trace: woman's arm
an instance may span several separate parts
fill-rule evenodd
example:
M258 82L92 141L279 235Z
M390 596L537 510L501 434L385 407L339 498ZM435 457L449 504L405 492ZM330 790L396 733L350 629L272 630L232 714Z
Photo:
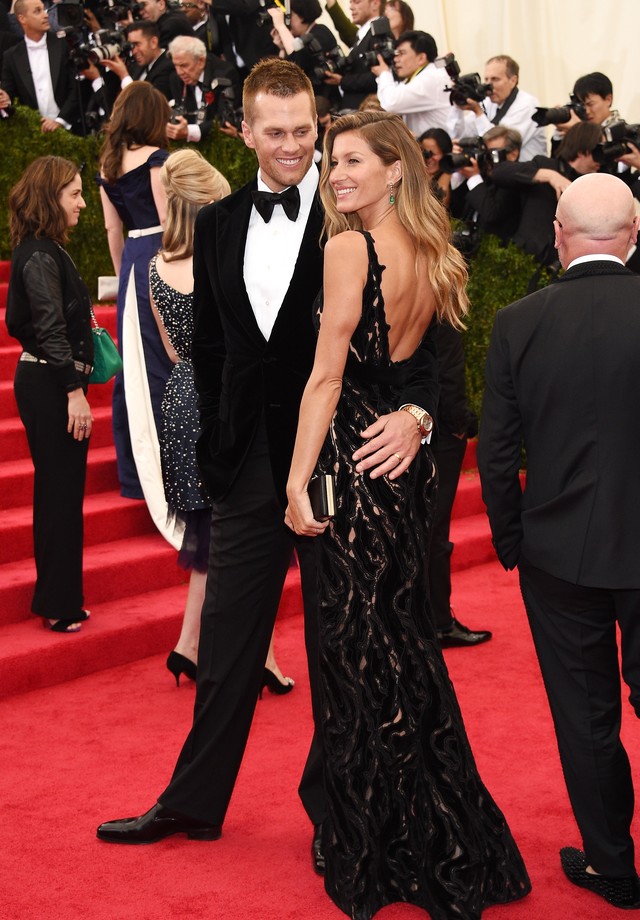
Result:
M327 527L314 520L307 492L308 483L313 473L342 389L342 379L350 341L362 313L362 296L367 277L368 261L365 237L353 231L347 231L331 239L325 248L324 263L324 306L313 368L302 398L296 439L287 489L289 504L285 517L286 522L297 534L316 535Z
M105 227L107 234L108 244L114 270L115 274L119 276L124 246L123 229L123 225L116 209L108 197L103 187L100 187L100 193L103 210Z

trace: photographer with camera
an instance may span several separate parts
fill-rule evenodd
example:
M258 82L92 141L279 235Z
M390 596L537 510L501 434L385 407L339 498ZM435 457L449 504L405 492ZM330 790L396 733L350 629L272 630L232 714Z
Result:
M482 136L494 125L501 124L516 129L522 137L521 159L525 161L547 153L546 137L544 129L536 125L532 118L539 104L537 99L519 88L519 64L508 55L499 55L491 58L486 62L484 80L488 88L488 98L481 103L476 99L468 97L464 103L452 100L455 105L455 114L449 126L452 136L459 137L474 134ZM467 112L471 113L471 117L464 117Z
M435 39L428 33L414 30L405 32L399 36L395 50L393 66L400 82L395 82L391 68L379 54L378 63L370 69L376 77L378 99L384 110L401 115L410 130L418 137L431 127L446 130L450 113L450 107L445 90L447 83L447 73L434 63L438 55Z
M459 217L469 226L481 232L495 234L506 244L516 233L520 221L521 203L519 189L497 187L493 181L493 170L502 162L518 162L522 143L520 132L502 125L497 125L489 130L482 138L477 155L469 157L470 163L461 167L455 175L465 180L462 185L458 185L453 195L454 205L454 216Z
M169 100L172 94L171 87L171 76L176 73L173 64L165 49L160 47L159 30L157 24L149 20L131 22L124 31L130 47L131 62L128 68L120 55L101 61L101 66L119 77L122 90L134 80L143 80L150 83Z
M513 241L526 252L532 255L543 265L550 265L556 262L557 258L554 242L554 231L553 222L558 199L577 177L600 171L599 150L601 142L601 130L599 125L581 121L569 130L558 149L556 157L537 156L529 162L502 162L493 167L492 180L497 187L520 191L522 196L522 213Z
M371 67L376 65L379 52L385 53L389 64L393 61L394 40L389 23L384 14L385 0L350 0L352 22L357 28L350 52L339 68L325 73L325 83L331 86L339 87L341 95L341 109L357 109L366 96L377 92L376 76L371 72Z
M571 117L566 121L558 124L553 122L559 135L564 135L574 125L586 120L604 127L620 118L618 111L612 108L613 100L613 88L611 80L604 74L600 72L593 72L576 79L571 96L571 105L567 106Z
M138 5L140 9L140 18L149 21L156 23L159 31L160 46L165 49L174 38L180 35L193 36L193 29L183 11L169 6L166 0L139 0Z
M286 25L284 10L277 6L269 8L268 12L272 19L274 28L272 37L276 45L282 48L285 57L299 66L310 79L316 96L323 95L333 100L339 95L335 89L326 85L324 81L324 69L327 65L327 55L331 55L337 47L337 40L328 27L316 21L322 15L322 9L318 0L291 0L290 26Z
M10 100L17 98L19 103L39 111L41 116L41 129L43 133L52 132L62 127L70 131L77 123L79 109L72 68L69 66L67 42L50 31L48 14L41 0L15 0L14 12L24 32L24 39L4 53L2 65L2 88Z
M210 132L217 117L223 122L231 117L233 105L225 107L225 102L239 98L239 86L237 82L237 72L234 67L213 54L207 54L205 45L201 40L192 35L175 37L169 45L169 50L175 70L171 80L171 104L174 115L167 127L167 137L171 140L185 140L197 143Z

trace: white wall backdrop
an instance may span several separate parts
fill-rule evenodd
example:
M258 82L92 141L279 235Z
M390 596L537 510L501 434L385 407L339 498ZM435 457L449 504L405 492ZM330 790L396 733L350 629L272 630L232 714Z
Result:
M491 56L502 53L510 54L520 64L520 86L537 96L541 105L551 106L566 103L575 78L589 72L602 71L613 81L614 105L628 122L640 123L640 78L638 68L640 49L638 38L638 0L618 0L614 3L600 0L408 0L416 17L416 28L432 33L438 44L439 52L454 51L463 73L477 71L483 77L484 62ZM348 11L348 0L341 1Z

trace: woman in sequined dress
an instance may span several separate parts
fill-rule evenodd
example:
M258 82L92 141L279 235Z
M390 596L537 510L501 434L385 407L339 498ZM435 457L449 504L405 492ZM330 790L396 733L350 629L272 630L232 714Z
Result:
M178 524L185 529L177 561L180 566L191 571L188 595L179 640L166 662L178 682L181 672L195 680L201 609L205 591L208 562L211 503L198 469L195 448L200 431L198 407L191 353L193 330L193 241L196 216L202 207L230 193L228 181L195 150L184 149L170 155L159 173L167 204L166 222L160 252L151 259L149 270L151 305L166 352L173 365L162 398L162 422L159 434L163 482L170 526ZM283 693L291 689L294 682L281 676L271 650L266 666L277 675Z

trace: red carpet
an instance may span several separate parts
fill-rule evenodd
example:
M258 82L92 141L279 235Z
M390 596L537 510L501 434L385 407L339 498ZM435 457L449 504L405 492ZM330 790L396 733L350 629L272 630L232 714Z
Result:
M92 387L91 402L99 418L89 455L85 565L87 602L94 614L79 636L46 633L28 611L34 575L30 534L32 473L24 436L16 414L11 385L18 349L6 336L0 314L0 757L3 782L2 843L0 850L0 920L339 920L343 915L331 904L309 862L310 827L295 792L312 734L297 572L291 571L278 617L277 652L280 665L297 680L295 691L284 698L266 694L258 708L246 756L220 841L200 844L179 836L149 847L120 847L97 842L94 827L103 820L137 814L151 806L166 784L190 723L195 688L187 682L178 691L163 662L177 635L185 594L184 576L175 566L175 552L155 533L143 503L119 499L110 432L109 387ZM515 577L504 573L495 562L475 473L463 473L454 511L454 606L462 621L473 627L494 629L494 640L480 647L446 652L482 777L506 815L533 877L533 894L517 904L485 911L487 920L606 920L620 914L600 899L570 885L560 872L558 852L562 845L580 845L562 780L550 718ZM633 763L640 764L637 722L626 705L624 736ZM417 920L427 915L418 909L396 904L378 913L379 920ZM101 307L97 321L112 326L113 310ZM0 262L0 310L6 289ZM466 465L474 466L473 444Z

